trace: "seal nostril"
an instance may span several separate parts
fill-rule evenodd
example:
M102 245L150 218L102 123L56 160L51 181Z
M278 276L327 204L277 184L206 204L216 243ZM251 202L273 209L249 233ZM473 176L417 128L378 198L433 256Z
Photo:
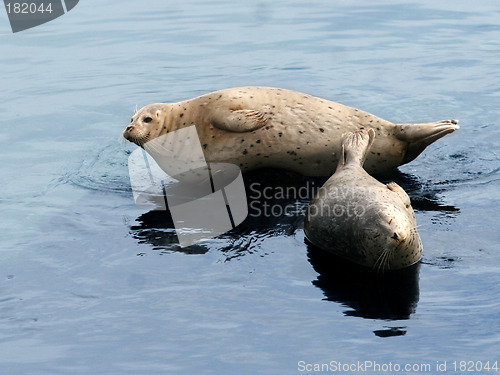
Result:
M130 131L134 129L134 126L133 125L129 125L126 129L126 131Z
M397 233L394 232L393 236L391 238L395 240L399 240L399 238L397 234Z

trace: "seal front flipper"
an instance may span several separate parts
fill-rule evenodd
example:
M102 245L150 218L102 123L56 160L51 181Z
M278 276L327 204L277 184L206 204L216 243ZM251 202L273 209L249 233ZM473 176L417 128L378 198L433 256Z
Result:
M457 120L446 120L437 122L416 124L396 124L395 135L398 139L409 143L404 157L402 163L404 164L413 160L429 145L445 135L453 132L459 128Z
M250 132L258 129L264 126L269 122L269 118L263 113L256 110L246 109L230 109L226 110L222 109L218 109L212 116L212 124L217 128L224 131L241 133L244 132Z

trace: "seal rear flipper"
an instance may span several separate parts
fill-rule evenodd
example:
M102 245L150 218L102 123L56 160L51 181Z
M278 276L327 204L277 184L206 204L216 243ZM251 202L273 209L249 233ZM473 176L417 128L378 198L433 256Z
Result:
M375 133L373 129L370 129L346 134L342 142L342 154L337 169L350 165L358 166L362 167L370 148L373 143L375 137Z
M402 163L404 164L413 160L429 145L445 135L453 132L459 128L457 120L445 120L437 122L417 124L397 124L396 127L395 136L402 141L409 143Z
M256 110L246 109L226 110L220 109L213 117L213 125L221 130L240 133L243 132L250 132L258 129L264 126L268 123L269 119L265 114Z

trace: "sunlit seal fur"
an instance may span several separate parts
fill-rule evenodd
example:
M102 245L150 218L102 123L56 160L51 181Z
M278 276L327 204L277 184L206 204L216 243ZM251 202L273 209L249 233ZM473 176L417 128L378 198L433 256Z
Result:
M374 140L375 132L371 129L348 134L342 143L342 155L336 171L319 190L309 205L304 225L305 234L308 240L315 245L330 252L364 266L381 270L392 270L404 268L418 262L421 256L422 245L417 229L416 219L407 194L400 186L393 182L384 185L369 175L362 166Z
M409 162L419 155L429 144L459 128L455 120L418 124L395 124L360 110L316 97L293 91L278 88L256 87L243 87L222 90L177 103L159 103L148 105L137 111L123 133L124 137L142 147L147 142L160 136L191 125L196 126L205 157L208 162L225 162L238 165L242 170L270 167L286 169L310 176L330 176L334 171L340 155L340 141L343 133L373 128L377 137L367 157L364 168L370 173L384 172Z

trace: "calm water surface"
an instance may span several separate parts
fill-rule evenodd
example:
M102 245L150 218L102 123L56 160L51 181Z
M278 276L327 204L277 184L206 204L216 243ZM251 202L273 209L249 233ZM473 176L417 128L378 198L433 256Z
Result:
M85 1L59 20L13 35L4 12L0 11L1 98L0 139L2 164L0 280L0 373L14 374L299 374L302 364L369 361L385 364L430 364L434 374L436 363L447 361L447 373L453 373L452 361L500 361L500 235L499 226L500 8L496 2L414 1L253 2L149 1L114 0L105 2ZM158 101L179 101L217 89L239 85L268 85L294 89L354 106L395 122L460 119L461 129L430 147L418 159L383 179L394 179L406 189L413 201L425 250L421 264L403 273L372 278L305 244L300 213L308 198L274 199L273 204L298 208L278 218L249 218L234 231L186 250L180 248L166 214L142 210L133 204L126 159L135 148L120 137L136 107ZM322 182L289 175L264 172L246 177L265 186L309 186Z

